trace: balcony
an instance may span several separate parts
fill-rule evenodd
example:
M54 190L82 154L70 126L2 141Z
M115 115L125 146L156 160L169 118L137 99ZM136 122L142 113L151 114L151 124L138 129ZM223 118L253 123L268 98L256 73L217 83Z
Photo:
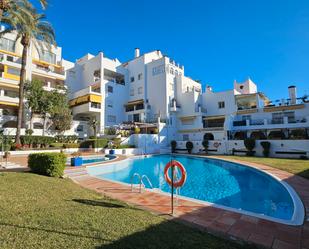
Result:
M65 74L65 72L62 66L55 64L53 64L46 62L34 59L33 58L34 71L39 72L37 73L47 74L51 76L52 76L56 77L60 75L60 76L64 76Z
M237 129L254 129L285 128L293 128L304 127L308 126L308 122L309 118L307 117L281 117L283 118L262 119L257 119L237 120L233 121L233 127L237 127Z

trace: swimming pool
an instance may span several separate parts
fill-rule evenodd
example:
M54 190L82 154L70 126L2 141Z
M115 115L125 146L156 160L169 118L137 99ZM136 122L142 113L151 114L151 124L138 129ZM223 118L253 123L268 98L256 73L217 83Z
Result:
M302 204L298 196L290 186L265 173L250 167L222 160L184 156L173 156L173 159L180 161L185 167L187 172L187 179L185 184L180 190L180 196L195 199L204 202L209 202L222 208L231 209L238 212L245 213L282 223L295 225L303 223L304 213ZM135 173L142 175L147 175L153 187L164 192L171 192L170 186L165 181L163 172L165 166L171 159L171 155L161 155L144 158L135 158L100 167L87 167L88 173L99 178L130 184L132 175ZM147 188L151 188L149 184L145 182Z

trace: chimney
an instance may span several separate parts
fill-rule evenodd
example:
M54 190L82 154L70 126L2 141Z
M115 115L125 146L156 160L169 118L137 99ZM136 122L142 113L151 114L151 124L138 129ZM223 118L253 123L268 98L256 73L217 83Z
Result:
M136 58L140 56L140 49L139 48L135 48L135 53L134 58Z
M289 86L288 89L289 92L290 104L296 104L296 98L297 100L296 91L296 86Z
M206 88L206 92L212 92L212 87L209 85L207 85Z

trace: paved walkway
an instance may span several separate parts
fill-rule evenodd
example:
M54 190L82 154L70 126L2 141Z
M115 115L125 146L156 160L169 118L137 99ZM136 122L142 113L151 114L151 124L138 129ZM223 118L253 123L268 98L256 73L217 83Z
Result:
M208 232L232 239L256 244L275 249L309 249L309 222L307 221L301 226L290 226L281 224L250 216L237 213L190 201L179 199L178 205L175 209L174 218L194 225ZM136 190L132 192L130 186L122 184L99 179L88 175L85 168L71 168L66 170L66 175L82 186L96 191L105 195L131 204L138 207L149 210L155 213L169 215L171 211L170 206L170 200L169 196L147 190L140 193ZM248 163L251 166L273 174L290 184L298 193L305 204L307 215L309 211L309 181L305 179L280 170L263 165Z

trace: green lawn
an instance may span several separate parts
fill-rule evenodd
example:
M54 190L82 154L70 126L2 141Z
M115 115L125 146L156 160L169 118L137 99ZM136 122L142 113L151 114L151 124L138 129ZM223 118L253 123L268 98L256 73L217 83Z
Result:
M251 246L242 246L233 242L220 239L182 224L167 220L162 217L129 206L120 202L105 198L94 192L81 187L67 179L58 179L36 175L29 173L1 173L0 178L0 248L45 248L75 248L81 249L86 248L135 248L158 248L162 249L167 248L195 248L199 249L204 248L230 248L254 248Z
M241 156L240 156L220 156L220 157L229 159L235 159L243 161L258 163L270 166L279 169L298 175L299 175L305 178L309 179L309 160L293 159L270 158L255 157Z

